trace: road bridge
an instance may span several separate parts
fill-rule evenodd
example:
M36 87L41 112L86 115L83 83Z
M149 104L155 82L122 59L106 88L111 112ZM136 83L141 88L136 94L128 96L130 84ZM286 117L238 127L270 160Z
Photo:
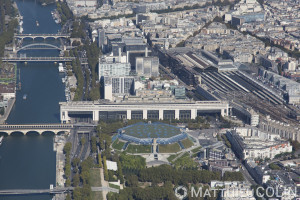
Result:
M33 38L31 39L40 38L44 38L42 39L51 38L57 39L60 38L70 38L70 34L16 34L15 33L14 38L24 39L25 38Z
M70 62L76 58L74 57L2 57L2 61L5 62Z
M0 132L6 133L9 135L10 135L15 132L20 132L26 135L27 133L32 132L36 132L41 135L42 134L45 132L54 132L52 133L57 134L60 132L70 132L73 127L73 124L18 124L11 125L3 124L5 125L0 125Z
M49 189L16 189L0 190L0 196L3 195L20 195L37 194L57 194L66 193L74 190L74 187L65 187L59 188L61 187L55 187L57 188Z
M0 190L0 196L15 195L20 195L39 194L57 194L68 193L74 190L74 187L55 187L57 188L49 189L14 189ZM114 188L108 187L91 187L91 190L94 191L106 191L110 192L119 193L119 190Z
M54 49L62 51L62 50L66 50L66 47L65 46L61 47L55 45L44 43L32 43L34 44L29 44L15 49L15 53L16 52L23 50L30 50L45 49Z

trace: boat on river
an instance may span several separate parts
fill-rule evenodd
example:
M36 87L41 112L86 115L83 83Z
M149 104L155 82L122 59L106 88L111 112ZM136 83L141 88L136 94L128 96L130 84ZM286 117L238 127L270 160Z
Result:
M4 136L1 136L0 139L0 147L2 144Z
M23 96L23 100L26 100L27 98L27 94L24 94Z

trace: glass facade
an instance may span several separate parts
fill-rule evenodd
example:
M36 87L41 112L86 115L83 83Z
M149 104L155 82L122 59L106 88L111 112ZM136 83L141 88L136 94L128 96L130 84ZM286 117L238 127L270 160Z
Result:
M113 77L112 79L111 77L112 87L112 93L115 94L131 94L132 86L133 88L134 78L120 77Z
M141 75L149 77L153 76L155 77L159 76L159 59L156 57L137 57L136 60L136 73L139 75Z

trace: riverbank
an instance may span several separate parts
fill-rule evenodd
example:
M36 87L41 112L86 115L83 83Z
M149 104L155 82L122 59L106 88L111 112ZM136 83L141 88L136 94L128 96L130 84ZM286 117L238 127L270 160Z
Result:
M63 148L64 148L66 142L64 134L63 136L58 136L57 134L54 138L53 146L53 150L56 152L56 187L64 187L65 183L64 172L65 160L65 156L63 152Z
M6 121L15 103L16 99L17 98L12 98L8 100L8 104L4 114L1 118L0 116L0 124L5 124Z
M4 63L0 61L1 72L0 73L0 77L1 99L0 97L1 110L0 125L5 123L13 107L16 100L16 77L17 75L16 64ZM3 3L0 7L1 11L4 10L4 13L1 13L0 20L0 33L1 31L0 38L0 58L5 54L6 48L12 48L13 44L13 37L15 30L19 23L19 11L16 2L7 1ZM6 24L1 24L4 22Z
M66 141L65 137L64 135L60 136L56 135L54 138L53 145L53 149L56 153L56 187L64 187L66 179L64 177L65 156L63 152L63 149L65 145ZM56 200L63 200L66 198L65 194L56 194L54 198Z
M59 146L54 147L57 152L53 152L54 144L53 134L47 132L41 136L32 132L24 136L17 133L10 136L5 137L5 142L1 145L0 152L0 189L49 189L49 185L63 185L62 172L64 159L60 157L62 150ZM15 103L6 121L9 124L27 124L50 123L59 123L59 101L65 101L64 86L62 83L62 75L58 73L57 65L52 62L46 62L42 63L34 62L29 62L26 64L23 62L17 62L17 83L21 83L21 89L20 86L16 92ZM15 0L19 9L19 13L20 17L23 30L23 34L56 34L62 27L55 23L50 12L56 8L55 4L46 6L42 6L33 0L27 1L19 0ZM35 57L56 57L60 54L57 50L45 49L29 49L19 51L19 55L24 54ZM45 194L34 194L36 195L16 196L2 196L0 200L48 200L53 198L53 195ZM42 39L24 39L23 45L42 42ZM43 42L58 46L60 40L47 39ZM27 100L23 99L23 95L27 95ZM36 21L40 22L38 27ZM55 170L58 169L57 176Z

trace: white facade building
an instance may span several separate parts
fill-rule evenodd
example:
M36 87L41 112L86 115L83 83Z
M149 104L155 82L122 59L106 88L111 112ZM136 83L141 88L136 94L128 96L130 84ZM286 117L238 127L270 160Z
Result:
M246 183L247 182L231 181L211 181L211 187L212 189L216 189L221 187L223 188L222 190L221 199L226 200L255 200L254 193L252 189L251 190L251 185Z
M129 76L131 68L131 67L130 63L99 63L99 78L101 78L103 76L111 77L112 76Z
M279 154L288 152L292 152L292 147L289 142L280 139L280 135L272 133L267 132L263 132L253 127L240 127L228 132L227 131L226 135L238 157L242 159L254 159L258 158L263 159L268 158L272 159Z

